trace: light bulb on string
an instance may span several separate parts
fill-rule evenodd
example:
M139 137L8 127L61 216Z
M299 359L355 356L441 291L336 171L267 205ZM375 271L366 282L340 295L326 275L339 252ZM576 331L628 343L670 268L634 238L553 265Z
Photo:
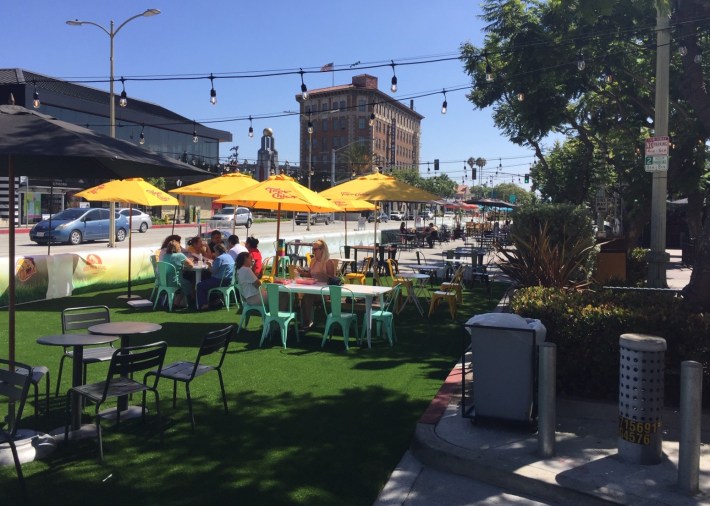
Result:
M488 60L488 57L487 52L484 52L485 64L485 76L486 82L492 82L494 79L494 77L491 66Z
M124 77L121 77L122 89L122 91L120 95L119 104L120 107L125 108L127 105L127 94L125 90L125 81Z
M687 47L685 44L681 44L678 49L681 56L686 56L687 54Z
M144 127L143 125L139 136L139 144L144 146L145 142Z
M369 126L373 126L375 121L375 116L374 112L372 112L369 119Z
M518 92L517 95L517 99L519 102L523 102L525 99L525 93L523 92Z
M252 124L252 118L250 114L249 118L250 126L249 124L248 134L250 138L253 138L254 134L254 132Z
M299 74L300 74L301 79L301 96L304 101L307 101L309 97L308 91L307 90L307 86L305 85L303 75L304 77L304 72L301 67Z
M444 96L444 100L442 104L441 110L441 114L444 115L447 113L447 106L448 106L446 98L446 91L445 88L442 92Z
M698 53L694 56L693 60L695 62L693 63L700 64L702 63L702 51L699 47L698 49Z
M216 91L214 87L214 77L211 73L209 78L211 82L210 98L210 102L212 105L216 105L217 101L217 96Z
M193 121L193 143L197 143L199 139L197 134L196 127L196 123L197 122Z
M38 108L39 108L41 104L40 103L39 94L36 87L36 83L33 81L34 88L33 97L33 108L37 109Z
M577 67L579 71L583 71L586 67L586 62L585 62L583 53L580 51L577 56Z
M391 88L390 88L393 93L397 92L398 87L397 84L397 77L395 73L395 68L396 64L391 59L391 65L393 72L393 76L391 80Z

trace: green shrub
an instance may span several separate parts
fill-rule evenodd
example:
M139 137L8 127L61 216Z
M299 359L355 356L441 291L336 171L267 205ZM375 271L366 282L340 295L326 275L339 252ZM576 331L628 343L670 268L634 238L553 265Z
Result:
M648 275L648 266L647 255L649 251L648 249L640 248L633 248L627 258L627 283L631 286L644 286Z
M595 242L588 214L584 209L565 204L545 204L524 206L515 211L514 226L510 235L513 247L496 246L498 254L502 260L499 264L501 270L519 286L535 286L576 288L587 284L591 270L594 264Z
M619 336L625 333L645 333L665 338L668 348L666 354L666 404L677 405L679 396L678 379L681 361L698 360L706 369L710 363L710 314L690 313L683 308L682 299L663 292L622 292L606 290L600 291L569 292L561 289L533 287L517 290L511 301L511 307L516 314L540 319L547 329L547 340L557 344L557 387L560 394L576 397L616 400L618 395L619 353ZM703 393L704 406L710 406L710 378L705 374Z

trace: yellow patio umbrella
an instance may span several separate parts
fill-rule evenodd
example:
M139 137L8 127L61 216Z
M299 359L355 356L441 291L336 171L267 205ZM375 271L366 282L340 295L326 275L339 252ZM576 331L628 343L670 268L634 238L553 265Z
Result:
M221 197L245 190L259 183L250 176L238 172L236 173L230 173L183 187L170 190L170 193L200 197L217 198ZM234 211L233 230L233 234L236 226L236 206Z
M297 182L291 177L279 173L250 188L216 199L216 202L230 204L259 209L275 209L277 213L277 229L276 236L278 245L280 234L280 223L281 211L322 212L339 212L343 210L327 199Z
M176 198L164 192L141 178L130 178L121 180L115 180L78 192L75 196L91 201L118 202L148 206L176 206L180 204ZM132 228L132 213L129 213L129 232L128 273L128 289L127 298L131 299L131 272Z
M345 218L344 220L345 224L345 245L347 245L347 211L363 211L376 210L377 206L376 205L366 201L357 199L350 200L336 199L329 199L344 210Z
M391 176L378 173L361 176L320 192L321 196L336 200L350 200L359 199L372 202L392 201L401 202L424 202L441 199L440 197L427 191L423 190ZM377 219L375 219L375 239L377 230Z

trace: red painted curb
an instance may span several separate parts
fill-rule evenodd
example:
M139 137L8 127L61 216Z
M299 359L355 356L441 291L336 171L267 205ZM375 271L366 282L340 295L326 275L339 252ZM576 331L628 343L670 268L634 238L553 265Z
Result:
M457 393L461 383L461 376L462 370L458 367L454 367L425 411L419 420L419 423L436 425L444 413L450 402L452 396Z

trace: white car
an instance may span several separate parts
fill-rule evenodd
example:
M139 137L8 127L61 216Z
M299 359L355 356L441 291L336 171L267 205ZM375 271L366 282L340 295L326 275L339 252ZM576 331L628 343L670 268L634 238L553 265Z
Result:
M236 217L235 226L243 226L250 228L253 222L253 218L250 209L243 207L236 207L236 216L235 214L234 207L225 207L215 212L211 220L222 221L231 221Z
M120 215L122 215L129 219L129 211L133 217L130 217L132 230L136 230L144 234L152 225L152 221L151 216L137 209L133 208L122 208L117 211Z

